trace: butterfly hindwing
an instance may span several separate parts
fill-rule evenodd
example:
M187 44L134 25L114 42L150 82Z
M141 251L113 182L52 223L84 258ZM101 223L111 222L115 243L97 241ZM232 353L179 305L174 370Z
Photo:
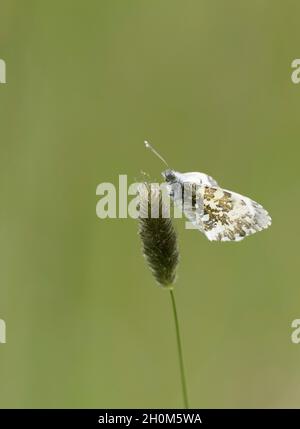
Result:
M268 227L271 223L271 219L266 211L262 206L248 198L239 194L217 187L204 186L199 188L198 192L200 193L199 198L202 197L203 205L203 210L197 213L193 216L185 212L187 216L199 230L205 234L210 241L240 241L245 237Z

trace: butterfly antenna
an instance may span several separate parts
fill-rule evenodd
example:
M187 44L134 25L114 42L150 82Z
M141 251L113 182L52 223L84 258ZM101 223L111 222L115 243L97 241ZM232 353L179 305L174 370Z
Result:
M144 143L146 148L151 150L167 167L169 167L168 163L165 160L150 144L149 142L145 140Z

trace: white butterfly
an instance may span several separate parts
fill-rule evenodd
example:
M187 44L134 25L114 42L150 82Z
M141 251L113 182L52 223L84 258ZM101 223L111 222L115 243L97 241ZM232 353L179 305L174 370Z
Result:
M169 192L176 205L182 207L184 214L195 227L203 233L210 241L239 241L249 235L267 228L271 225L271 219L268 213L261 205L247 197L231 191L222 188L218 184L212 177L200 172L182 173L177 172L171 169L167 169L162 174L167 184ZM146 146L149 148L166 163L162 157L147 143Z

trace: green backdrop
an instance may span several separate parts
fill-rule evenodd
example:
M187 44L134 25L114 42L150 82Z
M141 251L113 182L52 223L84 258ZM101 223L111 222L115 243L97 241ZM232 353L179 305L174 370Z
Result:
M274 219L272 227L239 243L211 243L197 231L185 230L183 220L175 220L180 242L181 259L176 294L181 325L191 407L298 407L300 390L300 346L291 342L291 322L300 316L300 290L298 281L299 237L299 132L300 86L291 82L291 61L300 57L299 28L300 3L292 0L212 0L42 0L1 0L0 17L0 57L7 63L7 84L0 84L0 315L7 325L7 344L0 344L0 407L178 407L182 404L172 315L168 293L156 286L141 254L136 221L131 219L102 220L96 217L96 186L102 182L118 183L118 174L127 174L130 181L141 178L141 169L157 180L164 166L143 147L143 139L149 139L176 170L183 171L202 171L214 176L223 187L249 196L265 205Z

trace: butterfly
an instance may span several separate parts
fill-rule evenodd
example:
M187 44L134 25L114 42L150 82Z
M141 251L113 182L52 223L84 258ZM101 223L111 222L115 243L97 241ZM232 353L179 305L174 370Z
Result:
M185 215L190 222L211 241L242 241L245 237L267 228L271 225L271 218L266 210L258 203L247 197L232 191L223 188L210 176L204 173L198 172L181 173L169 168L162 173L166 182L168 191L173 200L176 205L181 207ZM167 164L163 158L150 146L148 142L145 142L146 146L152 150L157 156Z

